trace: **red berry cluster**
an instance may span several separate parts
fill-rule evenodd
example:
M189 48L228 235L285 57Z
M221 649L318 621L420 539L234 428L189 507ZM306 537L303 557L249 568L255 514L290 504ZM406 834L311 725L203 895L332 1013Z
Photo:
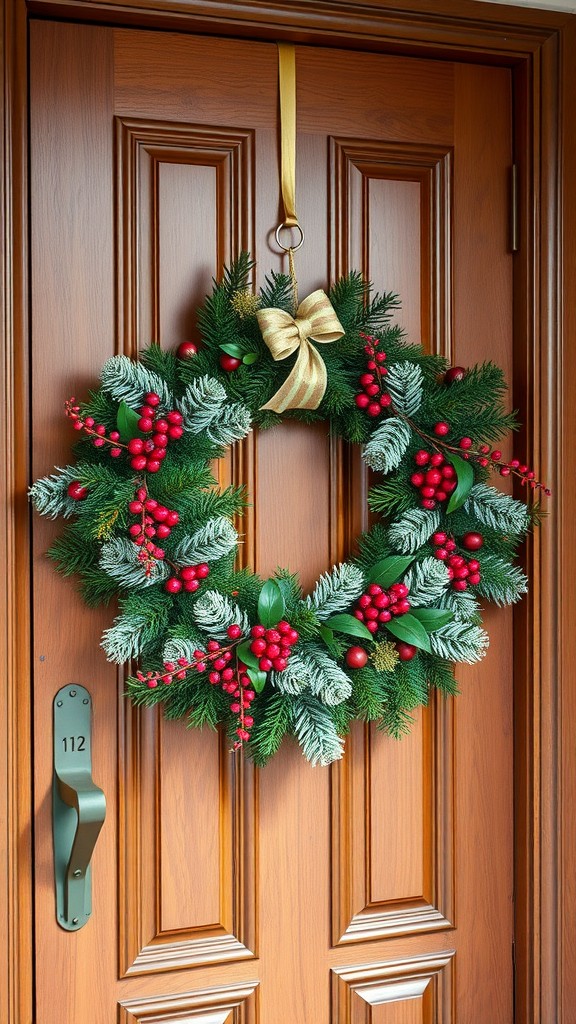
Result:
M421 505L425 508L430 510L436 508L436 503L446 501L457 485L456 471L452 465L447 462L443 454L439 452L429 452L421 448L414 456L414 460L419 469L412 474L410 478L412 485L417 488L421 496Z
M532 489L542 489L547 496L551 495L551 490L536 479L535 472L515 458L507 462L502 462L502 452L497 449L491 449L490 445L483 443L474 450L474 442L472 438L465 436L458 440L456 444L444 445L448 450L458 454L467 461L472 459L484 468L491 465L494 470L498 470L502 477L513 475L519 477L523 486L528 486ZM435 424L433 428L435 435L442 438L450 434L450 425L443 420ZM456 368L459 372L462 368ZM444 486L442 490L448 490Z
M363 622L371 633L376 633L381 626L391 620L392 616L400 616L407 613L411 606L407 598L409 593L407 586L402 583L394 583L386 590L378 584L370 584L366 592L360 596L353 614L358 620Z
M107 444L111 445L108 450L109 454L112 458L117 458L122 454L122 450L127 447L120 442L120 433L116 430L112 431L106 436L106 427L102 424L96 424L94 418L89 416L82 419L80 415L80 407L74 404L76 399L72 397L65 402L65 412L67 417L72 420L74 429L78 430L84 430L87 435L91 437L94 447L100 448Z
M141 438L134 438L129 441L127 447L131 456L130 463L131 467L137 471L158 472L166 455L169 441L179 439L183 433L182 423L183 419L182 414L176 410L171 410L164 416L157 415L161 399L155 392L145 394L145 402L138 411L140 416L138 423L139 430L144 433L152 433L152 437L145 440Z
M431 539L436 549L434 554L437 559L446 562L448 573L452 588L457 591L465 591L469 585L475 586L481 582L480 562L474 558L467 561L465 557L457 553L456 549L457 545L453 538L449 538L446 533L440 531L433 534ZM464 546L468 546L466 542L466 537L473 538L480 537L481 543L469 546L482 547L482 537L478 534L467 534L463 540Z
M210 567L206 562L195 566L186 566L176 569L177 575L174 575L167 579L164 585L164 589L168 592L174 594L178 593L183 590L186 592L193 592L197 590L201 581L207 578L210 572Z
M207 641L206 651L196 650L193 655L194 661L190 662L185 658L180 658L175 662L166 661L162 672L142 672L137 670L136 677L142 682L146 682L149 688L155 688L161 682L167 685L176 680L184 680L189 672L205 673L209 671L208 680L213 685L220 685L224 692L232 698L230 709L237 718L236 734L238 738L234 745L235 750L250 738L249 730L253 725L253 717L246 714L256 696L244 664L237 661L235 669L230 663L233 657L233 648L242 635L241 626L233 624L226 630L232 643L224 648L215 640Z
M297 643L299 636L298 632L285 620L281 620L274 628L267 629L259 624L252 627L251 632L252 641L250 647L251 652L259 659L259 667L262 672L273 671L280 672L286 669L293 645Z
M367 371L360 376L359 381L362 391L355 396L355 402L358 408L365 410L368 415L375 418L381 415L384 409L392 403L391 395L385 390L383 379L389 371L382 365L386 359L386 353L377 350L381 340L372 336L361 333L360 336L366 341L364 351L368 357L367 364Z

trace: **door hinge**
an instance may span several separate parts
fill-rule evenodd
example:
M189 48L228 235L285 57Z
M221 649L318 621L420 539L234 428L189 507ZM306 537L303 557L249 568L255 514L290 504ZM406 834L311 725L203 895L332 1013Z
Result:
M518 165L513 164L510 169L510 249L513 253L519 251L519 186Z

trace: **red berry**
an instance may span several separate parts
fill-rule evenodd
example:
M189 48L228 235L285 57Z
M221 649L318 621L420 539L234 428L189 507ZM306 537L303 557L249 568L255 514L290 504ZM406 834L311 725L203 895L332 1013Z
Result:
M270 628L265 631L265 636L266 640L270 643L278 643L281 639L281 635L278 630L274 628Z
M198 352L198 345L191 341L184 341L177 347L176 354L177 358L184 360L192 359Z
M493 450L491 454L491 459L494 461L498 461L501 459L502 455L501 451L497 450Z
M466 371L464 367L456 366L447 370L444 376L444 382L447 384L451 384L463 380L466 375Z
M390 621L392 617L392 613L387 609L383 609L378 616L378 621L384 623Z
M220 367L227 372L231 372L234 371L240 367L242 361L224 352L219 358Z
M454 590L462 592L467 589L467 581L464 579L456 579L452 582L452 586Z
M416 463L421 466L427 464L430 460L430 453L424 450L419 450L416 454L414 458Z
M438 547L434 553L435 557L440 560L445 561L448 557L448 553L445 547Z
M440 470L436 468L434 468L427 471L425 475L425 480L427 485L433 485L435 486L441 483L442 478L442 474Z
M185 580L195 579L196 575L196 567L192 566L187 566L180 569L180 577Z
M233 640L239 639L242 635L242 631L241 627L237 624L233 624L228 627L227 632L228 637Z
M443 465L444 461L444 457L441 453L437 452L431 456L430 460L430 464L435 467Z
M152 437L152 441L155 447L159 449L165 448L168 443L168 436L163 433L155 433Z
M390 597L385 593L381 593L383 594L376 595L373 600L373 606L379 609L387 608L390 603Z
M141 471L145 469L147 465L147 458L143 455L135 455L130 461L131 467L137 471Z
M299 636L298 632L294 629L292 627L286 637L286 641L292 646L298 642Z
M359 377L359 382L362 387L366 387L369 385L373 384L375 378L373 373L364 373Z
M473 585L477 585L481 579L481 575L477 572L473 572L468 577L468 582Z
M210 566L206 563L202 563L196 567L196 574L197 578L202 579L207 578L210 572Z
M366 394L362 393L355 396L355 402L358 408L366 409L370 403L369 397Z
M382 407L386 407L390 405L392 401L391 395L387 393L383 393L380 398L380 404Z
M434 433L438 436L446 436L450 431L449 424L444 421L439 421L434 426Z
M472 447L473 442L471 438L467 437L462 437L459 442L459 447L466 450Z
M445 544L447 537L446 533L439 531L433 534L431 539L432 539L433 544L437 546L441 546Z
M467 550L474 551L479 550L483 545L484 541L483 537L480 533L472 532L468 532L462 538L462 544Z
M411 475L410 480L412 484L416 487L420 487L424 482L425 477L423 473L416 472Z
M510 468L506 466L502 466L499 471L501 476L505 477L511 474L511 470Z
M380 389L378 384L370 384L365 387L365 392L369 397L373 397L378 394Z
M177 425L171 425L168 430L168 435L170 439L174 440L178 439L182 436L184 431L182 427Z
M426 509L431 510L435 508L436 504L435 500L428 498L423 498L420 505Z
M448 496L446 492L443 490L436 490L435 495L436 500L441 502L446 500Z
M371 606L365 609L364 614L366 620L373 620L377 619L378 615L378 609L371 605Z
M368 654L364 649L358 646L353 646L347 650L345 657L346 663L350 668L357 669L364 667L367 663L368 659Z
M261 671L266 672L270 671L273 667L273 663L270 659L266 657L262 657L259 661L259 667Z
M435 487L433 486L425 485L420 488L420 492L423 497L429 499L435 497Z
M162 505L158 505L154 510L154 517L157 522L163 522L166 518L168 514L168 509Z
M168 511L168 515L166 517L165 522L168 526L172 527L178 524L179 520L179 516L178 512L174 511Z
M151 418L147 417L141 417L138 421L138 428L143 432L150 432L153 428L153 422Z
M266 651L267 647L266 641L262 638L257 638L252 641L250 646L250 650L258 658L264 655Z
M410 602L407 599L403 598L398 601L394 609L394 615L401 615L405 614L409 611L411 606Z
M276 643L268 643L266 649L266 656L272 660L280 657L280 645Z
M276 657L272 659L273 667L275 671L280 672L285 670L288 664L287 659L282 657Z
M170 535L171 531L170 527L163 523L158 525L156 533L159 539L164 540Z
M376 596L382 594L383 590L381 586L373 583L369 585L368 589L368 593L371 597Z
M88 495L88 489L81 484L80 481L75 480L70 482L67 489L67 493L70 498L77 501L82 500Z
M366 628L372 633L376 633L378 629L378 622L373 620L366 623ZM385 615L390 613L382 612L381 615Z
M168 592L174 594L178 593L182 588L182 581L176 577L171 577L166 581L164 585L164 589Z
M141 532L141 528L139 524L134 524L129 527L129 533L130 535L135 537L139 536L140 532Z
M155 473L159 471L161 467L161 462L155 459L146 459L146 470L151 473Z
M366 411L368 415L374 418L380 415L382 410L380 405L374 402L370 402L370 403L367 407Z
M417 652L417 648L407 643L402 642L398 642L395 644L400 660L405 661L411 660L415 656Z
M170 424L175 425L181 425L183 421L183 417L181 413L177 410L172 410L168 412L168 413L166 418Z
M131 501L128 505L129 511L133 514L137 514L143 511L143 506L142 502L138 501Z
M290 624L285 620L280 620L276 626L277 631L283 636L287 635L290 632L291 628Z
M251 628L251 635L256 638L263 637L265 633L265 627L259 624L257 624Z

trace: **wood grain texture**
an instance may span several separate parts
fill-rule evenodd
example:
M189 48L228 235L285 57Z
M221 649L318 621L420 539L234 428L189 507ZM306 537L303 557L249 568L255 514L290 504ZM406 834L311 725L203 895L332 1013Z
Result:
M560 15L509 8L499 10L497 21L490 6L479 12L476 4L402 1L390 12L364 3L360 18L348 5L326 4L331 21L328 29L325 9L320 16L318 3L294 6L244 4L231 23L229 4L195 4L181 19L179 27L195 24L199 29L248 31L253 36L291 32L296 36L305 22L307 34L315 29L317 42L326 42L332 32L344 32L340 46L386 45L399 51L435 49L446 57L460 53L463 59L494 61L521 60L515 72L517 154L526 172L522 221L524 245L517 264L517 313L521 341L517 356L516 382L522 383L522 366L526 364L528 383L540 335L535 337L531 327L537 320L536 297L542 296L546 305L558 286L560 264L556 257L560 237L554 227L538 233L542 221L541 197L548 210L548 187L556 179L557 143L548 132L555 119L555 84L559 81L553 49L546 57L547 69L544 84L540 76L539 51L544 41L557 31L562 44L573 48L572 19ZM575 973L564 973L564 1013L554 1010L551 1017L543 1016L557 995L550 961L555 951L544 942L538 923L541 908L530 898L533 882L539 887L545 878L546 894L553 916L556 862L553 848L542 845L539 830L539 765L554 778L555 769L545 733L533 744L534 722L538 723L538 708L529 695L538 693L538 674L531 688L524 684L535 666L530 663L518 672L519 715L517 725L518 750L525 743L527 758L518 765L517 783L521 820L520 842L530 850L530 867L519 870L519 907L526 911L519 932L522 941L519 992L527 995L518 1012L521 1022L570 1020L572 1003L570 985ZM23 86L26 52L23 32L17 42L10 20L13 5L9 5L3 27L9 64L5 101L8 146L13 145L12 159L5 166L6 250L4 254L5 283L13 288L4 297L9 352L15 352L14 386L18 397L25 386L23 359L26 337L22 284L24 278L26 238L22 213L22 113L26 98ZM9 790L11 859L7 861L10 884L0 895L0 916L9 921L7 931L21 951L23 963L30 963L26 942L26 862L21 849L29 830L25 788L21 785L28 759L26 741L7 766L13 772ZM559 750L563 782L562 799L569 810L574 768L571 719L573 715L571 676L571 595L569 590L559 605L563 613L557 644L562 653L563 746ZM13 699L0 707L1 728L9 721L8 741L18 735L20 744L27 732L26 704L21 689L21 666L25 660L27 611L24 604L15 615L16 629L6 634L13 664L18 665L9 683ZM563 395L564 420L556 435L568 442L573 432L573 360L565 359L563 384L559 380L557 366L544 363L544 391L548 396ZM573 824L569 812L563 818L561 871L565 873L564 944L560 949L566 959L559 966L569 966L573 952L571 937L571 859L576 846L572 839ZM90 4L61 6L79 17L114 18L114 6L120 17L149 24L155 16L164 25L170 22L170 4L162 11L155 15L143 13L143 6ZM18 969L13 957L9 984L0 986L0 1000L9 999L8 1018L12 1024L21 1024L32 988L28 971ZM568 189L563 190L564 237L566 282L571 283L575 213ZM562 407L544 405L542 422L529 422L528 435L537 441L539 432L556 429ZM567 101L563 109L565 137L572 140L571 61L564 62ZM553 590L555 566L548 557L540 577L543 603ZM542 353L556 351L558 332L554 315L548 315ZM570 142L563 151L564 181L572 181L576 172L576 155ZM6 403L7 416L19 424L25 405L20 399L11 403L9 394ZM8 462L21 476L26 459L18 445L9 452ZM538 654L540 623L535 615L525 644ZM565 341L567 347L575 332L568 303L561 311L566 330ZM562 497L566 511L573 506L569 476ZM9 522L20 530L23 521L14 508L8 508ZM531 150L538 156L542 150L547 156L532 175ZM558 454L554 443L546 442L552 471ZM21 893L21 916L12 912L17 891ZM570 515L564 515L564 538L569 538ZM22 25L23 3L13 7ZM57 5L37 4L43 11L56 10ZM542 876L537 870L542 852L545 871ZM553 816L555 806L553 793L547 807ZM526 111L522 132L518 127L522 111ZM526 54L536 55L533 64L523 59ZM530 226L535 222L538 244ZM10 367L6 386L11 390ZM541 130L546 143L540 146ZM570 576L563 577L568 588Z

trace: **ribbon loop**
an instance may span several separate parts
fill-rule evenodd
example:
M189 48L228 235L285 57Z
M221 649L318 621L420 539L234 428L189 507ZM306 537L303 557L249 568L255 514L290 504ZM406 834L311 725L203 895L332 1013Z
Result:
M256 315L263 338L275 361L284 360L298 349L298 356L294 366L284 383L266 404L260 408L281 413L289 409L316 409L320 405L326 389L327 381L326 367L319 353L309 339L321 344L335 342L345 333L327 296L323 290L317 290L302 301L294 317L282 310L275 308L261 309Z

